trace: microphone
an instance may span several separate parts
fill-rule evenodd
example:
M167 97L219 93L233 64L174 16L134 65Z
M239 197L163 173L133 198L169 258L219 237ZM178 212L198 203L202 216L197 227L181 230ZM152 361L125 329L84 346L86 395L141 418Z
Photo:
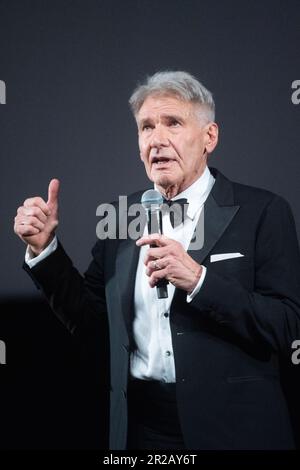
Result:
M147 218L148 233L151 234L156 233L163 234L162 225L162 219L161 206L163 203L163 198L159 192L155 190L148 190L143 193L141 200L141 203L146 212ZM160 299L164 298L168 298L168 291L167 287L168 281L165 279L160 279L156 285L157 293L157 297ZM154 243L149 246L153 248L157 247Z

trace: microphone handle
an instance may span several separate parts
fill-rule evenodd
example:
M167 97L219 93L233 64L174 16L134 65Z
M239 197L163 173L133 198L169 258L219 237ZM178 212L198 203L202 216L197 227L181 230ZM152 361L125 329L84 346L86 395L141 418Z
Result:
M164 279L159 280L156 285L157 295L158 299L168 298L168 291L167 286L168 282L167 280L163 278Z
M162 234L163 233L162 226L162 214L160 210L155 213L150 211L149 211L147 219L148 223L148 232L149 234L156 233ZM168 282L166 279L162 279L157 282L156 286L157 294L158 299L168 298L168 290L167 288ZM157 248L157 245L151 243L150 247L153 248Z

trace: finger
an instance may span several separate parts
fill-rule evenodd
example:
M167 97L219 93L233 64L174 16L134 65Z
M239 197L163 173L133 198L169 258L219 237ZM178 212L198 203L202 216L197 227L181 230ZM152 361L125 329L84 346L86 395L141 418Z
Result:
M146 255L145 254L144 264L146 265L151 261L160 259L168 254L169 247L165 247L161 248L157 247L158 248L152 248L148 249Z
M172 266L170 265L175 265L174 261L170 256L166 256L155 260L150 260L147 265L146 270L146 275L151 276L154 271L158 271L166 268Z
M147 276L151 276L153 272L160 269L161 268L159 264L158 263L154 261L150 261L147 266L145 271Z
M15 231L19 236L24 237L36 235L40 233L40 231L38 228L28 225L20 225L16 227Z
M155 244L158 246L165 246L171 243L173 240L168 238L163 235L156 233L157 234L153 234L145 236L136 241L137 246L143 246L149 244Z
M58 179L52 179L49 184L48 191L48 199L47 204L58 206L58 199L59 189L60 183Z
M27 208L35 207L39 207L46 215L50 215L51 211L49 207L48 207L46 203L41 197L37 196L35 197L29 198L24 201L23 206Z
M151 276L150 275L149 283L150 287L155 287L159 280L163 279L167 279L167 270L166 268L153 272Z
M37 218L38 217L32 216L18 216L17 223L19 225L30 225L34 227L40 229L38 230L43 230L45 226L46 225Z
M36 206L27 207L21 206L23 207L19 207L17 211L17 214L22 217L25 216L34 216L38 218L41 222L46 223L47 221L47 216L40 208Z
M151 276L154 271L157 271L162 269L166 266L165 265L161 259L157 260L159 261L149 261L149 262L146 268L146 274L149 276Z

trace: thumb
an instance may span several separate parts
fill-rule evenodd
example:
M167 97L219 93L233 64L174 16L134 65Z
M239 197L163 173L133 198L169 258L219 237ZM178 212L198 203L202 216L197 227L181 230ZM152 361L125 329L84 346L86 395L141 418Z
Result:
M54 205L58 206L58 196L60 183L58 179L52 179L49 184L48 191L48 199L47 204Z

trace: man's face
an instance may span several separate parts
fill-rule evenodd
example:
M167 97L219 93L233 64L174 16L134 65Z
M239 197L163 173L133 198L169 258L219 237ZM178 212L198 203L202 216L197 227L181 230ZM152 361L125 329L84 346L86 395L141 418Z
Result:
M214 149L217 143L218 129L215 123L204 124L199 117L199 108L192 103L183 101L174 96L166 95L155 95L147 97L136 116L138 128L140 155L145 167L148 176L169 199L184 190L200 177L205 167L208 153Z

